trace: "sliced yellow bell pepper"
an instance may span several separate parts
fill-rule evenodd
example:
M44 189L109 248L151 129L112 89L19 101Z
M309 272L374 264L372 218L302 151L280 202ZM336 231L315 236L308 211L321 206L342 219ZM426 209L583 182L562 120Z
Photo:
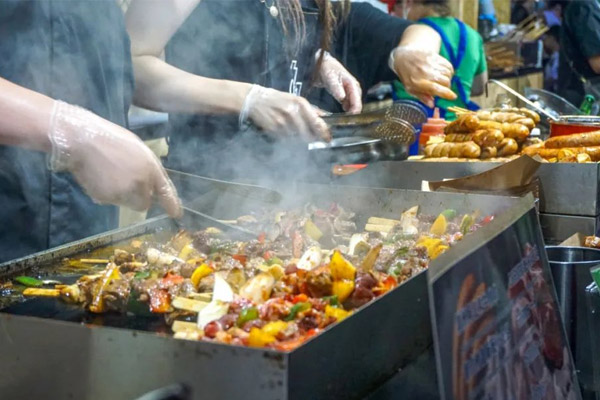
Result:
M307 220L304 226L305 233L309 236L315 241L319 241L323 235L322 231L309 219L310 220Z
M195 250L190 242L182 248L178 256L181 259L185 261L187 261L190 256Z
M266 333L262 330L258 328L254 327L250 331L248 339L248 345L251 347L263 347L269 344L274 342L276 339L274 336Z
M262 328L262 332L268 335L275 336L284 330L288 327L288 323L280 320L268 323Z
M447 222L446 217L442 214L440 214L436 219L432 225L430 229L430 233L437 236L440 236L446 233L447 229Z
M441 239L425 237L421 237L417 242L417 246L422 246L426 248L428 253L428 256L432 259L436 258L443 251L449 247L442 244ZM441 250L437 250L440 246L444 248Z
M437 245L439 246L435 247L429 255L432 260L435 259L450 247L446 245Z
M344 319L350 315L352 313L349 311L347 311L341 308L333 307L329 305L327 305L325 309L325 312L326 316L335 318L338 322Z
M215 270L206 264L202 264L194 270L190 279L196 288L198 287L201 280L205 277L209 275Z
M342 280L340 281L334 281L332 285L332 291L333 295L337 296L339 302L344 302L350 295L353 291L355 287L354 281L346 280Z
M329 266L331 271L332 277L335 280L350 280L354 281L356 273L356 268L348 261L343 257L339 251L335 251L332 256Z

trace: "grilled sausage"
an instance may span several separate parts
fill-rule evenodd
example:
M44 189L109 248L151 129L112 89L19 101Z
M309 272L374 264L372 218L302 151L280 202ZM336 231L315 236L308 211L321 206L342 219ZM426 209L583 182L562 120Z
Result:
M468 158L479 158L481 153L481 149L478 145L471 141L467 142L459 143L446 142L428 145L425 149L425 156L433 158L445 157Z
M516 154L518 150L518 145L516 141L514 139L510 138L504 138L498 147L498 156L504 157Z
M523 154L529 155L531 156L535 155L539 155L545 159L550 159L555 158L558 160L560 151L561 152L566 155L568 151L576 155L581 154L589 154L591 161L600 161L600 146L577 147L561 148L548 148L533 146L523 149Z
M474 142L481 147L495 147L499 145L503 141L504 137L503 133L499 130L495 129L490 129L488 130L480 130L476 131L472 138Z
M494 121L479 121L479 129L484 129L488 130L493 129L498 129L503 133L504 137L513 138L518 142L522 142L528 137L530 132L528 128L523 125L515 123L502 123Z
M461 143L462 142L472 141L473 139L474 134L472 133L450 133L452 134L447 134L445 137L445 142Z
M579 147L592 146L600 146L600 131L591 132L583 133L554 137L547 140L545 146L547 148Z
M471 132L478 128L479 120L475 115L471 113L466 114L460 115L457 119L446 126L445 131L446 134L452 133Z
M493 158L497 156L497 148L495 147L483 147L481 151L481 153L480 158L483 159Z

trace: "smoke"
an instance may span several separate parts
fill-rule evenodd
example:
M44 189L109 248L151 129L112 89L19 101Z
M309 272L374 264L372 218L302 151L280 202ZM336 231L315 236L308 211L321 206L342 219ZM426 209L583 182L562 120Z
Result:
M294 37L284 35L279 20L271 17L260 2L246 2L240 1L220 2L202 1L166 46L166 61L176 67L203 77L232 80L253 83L286 92L298 88L305 97L309 93L311 76L314 70L314 56L319 47L318 17L316 13L305 12L306 37L300 50L294 51L295 43ZM306 143L297 138L284 135L266 135L253 128L240 132L237 115L223 116L170 113L170 151L166 164L170 168L206 176L229 180L253 183L264 186L277 188L295 182L327 182L329 178L330 161L309 152ZM179 187L180 195L187 201L192 200L189 187L185 188ZM206 204L203 212L222 215L227 210L208 209Z

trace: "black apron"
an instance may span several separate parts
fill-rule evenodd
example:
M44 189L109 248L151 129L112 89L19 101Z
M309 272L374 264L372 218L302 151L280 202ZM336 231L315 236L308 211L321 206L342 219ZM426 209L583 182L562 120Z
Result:
M304 96L308 91L315 63L314 56L319 47L320 34L318 20L318 10L314 2L302 3L306 27L306 38L299 50L295 51L292 41L284 32L278 18L273 18L261 0L203 0L169 42L166 49L166 59L168 63L191 73L211 78L232 80L258 84L267 87ZM266 177L274 179L293 175L297 177L310 174L307 169L311 165L321 171L309 158L306 144L294 139L274 141L252 130L241 132L239 128L238 116L215 116L170 114L170 125L168 165L172 168L227 179L247 178L252 179Z
M129 40L126 34L122 12L114 0L41 0L37 1L1 0L0 5L0 76L15 83L57 99L82 106L115 123L125 126L133 85ZM0 145L0 260L12 259L105 231L117 227L117 207L96 205L74 181L69 174L52 174L47 169L46 154Z

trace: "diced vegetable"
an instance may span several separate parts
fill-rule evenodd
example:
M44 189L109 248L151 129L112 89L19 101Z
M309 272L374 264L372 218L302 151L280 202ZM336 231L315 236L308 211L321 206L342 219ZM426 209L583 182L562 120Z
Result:
M260 304L266 301L270 296L273 288L275 284L275 280L271 274L265 273L264 272L257 275L248 281L240 288L239 293L240 296L257 304Z
M456 210L452 209L446 209L440 214L442 215L447 219L445 220L450 220L454 219L457 215L457 214Z
M339 302L344 302L350 295L353 291L355 287L354 281L346 280L340 281L334 281L332 287L332 291L337 298L338 298Z
M173 308L198 313L210 303L203 301L195 300L183 297L175 297L172 301Z
M311 304L306 302L301 302L294 304L290 310L290 313L283 319L286 321L291 321L295 319L298 313L306 311L310 309L311 308Z
M248 322L259 318L259 313L257 308L255 307L250 307L248 308L244 308L241 312L237 319L236 324L238 327L242 327L244 324Z
M226 315L229 309L229 304L218 300L214 300L201 310L198 316L197 324L199 328L204 329L205 326L211 322L215 321Z
M311 270L317 268L321 264L322 258L321 248L314 246L306 250L297 264L297 268L305 270Z
M450 247L446 245L438 245L438 246L434 248L434 249L430 255L431 260L435 259Z
M308 301L308 297L307 295L302 293L302 294L297 295L293 297L292 302L295 304L301 302L306 302Z
M171 309L170 296L167 290L161 289L152 289L148 291L149 297L150 309L152 313L168 313Z
M361 264L361 269L366 272L370 272L373 268L375 264L383 246L383 245L384 244L380 243L374 247L370 249L366 256L363 260Z
M190 257L192 253L196 251L190 242L183 247L178 256L181 259L185 261L187 261Z
M137 272L134 276L134 279L146 279L150 277L151 276L151 272L148 270L144 271Z
M255 327L250 330L248 341L248 345L251 347L264 347L269 344L275 342L276 338L272 335L267 334L260 329Z
M247 261L247 257L246 255L238 254L234 254L236 255L232 255L232 258L238 261L239 261L244 267Z
M440 236L446 233L447 229L447 222L446 217L442 214L440 214L436 219L432 225L430 229L430 233L437 236Z
M463 218L460 225L460 230L463 235L466 235L470 230L474 223L474 219L471 215L467 214Z
M170 286L182 283L185 280L182 276L174 274L170 272L168 272L162 279L161 281L163 286Z
M203 334L202 330L198 329L196 323L184 321L176 320L171 327L172 331L176 333L179 332L197 332L195 333Z
M448 249L448 246L442 243L441 239L426 237L422 237L417 241L417 245L425 247L427 249L428 255L431 259L435 259L444 251Z
M39 287L43 286L44 282L40 280L32 277L24 276L18 276L14 278L14 282L15 281L25 286L30 287Z
M274 321L268 323L261 329L264 333L272 336L276 336L277 335L288 327L288 323L283 321Z
M331 306L335 306L339 305L339 300L336 294L331 296L323 297L323 301L324 300L328 301Z
M329 266L330 264L331 273L334 280L349 280L354 281L356 273L356 268L348 261L343 257L339 251L334 251Z
M217 273L215 276L215 281L213 289L213 301L232 302L234 298L234 294L232 289L228 283Z
M306 221L305 226L304 224L305 233L315 241L319 241L323 235L322 231L321 231L310 219Z
M283 261L279 258L275 256L271 256L268 258L267 259L264 255L263 258L265 258L267 266L268 265L275 265L275 264L279 265L283 265ZM267 255L267 252L264 254Z
M340 321L344 319L349 316L351 312L344 310L344 309L327 305L325 309L325 312L326 316L335 318L337 320L335 321Z
M195 269L190 278L193 284L196 288L198 288L200 281L205 277L209 275L215 270L206 264L203 264L201 265Z
M348 254L355 256L368 252L371 248L368 242L368 234L364 233L352 234L349 244L349 249Z

